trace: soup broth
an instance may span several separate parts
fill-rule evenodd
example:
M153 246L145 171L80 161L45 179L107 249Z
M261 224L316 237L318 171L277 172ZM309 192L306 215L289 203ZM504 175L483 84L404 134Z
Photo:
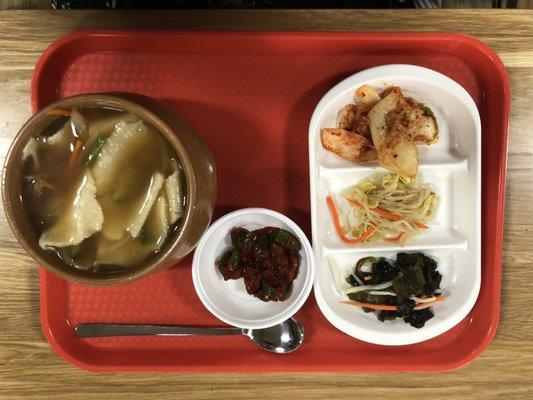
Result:
M160 250L170 232L178 226L183 213L185 200L183 171L178 158L171 146L157 130L135 115L120 110L96 108L60 110L50 111L61 115L43 134L30 140L23 150L23 168L22 199L29 216L40 233L39 244L42 248L53 252L66 263L83 270L112 269L134 266Z

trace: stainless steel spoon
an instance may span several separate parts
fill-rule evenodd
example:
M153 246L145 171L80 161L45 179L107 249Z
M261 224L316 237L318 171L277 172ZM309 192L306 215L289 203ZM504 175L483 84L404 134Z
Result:
M254 343L258 346L268 351L276 353L289 353L299 348L303 342L304 338L304 328L302 324L294 318L291 318L279 324L269 328L261 329L223 328L190 327L182 326L139 325L121 324L80 324L75 327L75 332L78 337L87 338L117 336L155 335L160 336L181 336L202 335L207 336L230 335L237 335L241 334L246 336Z

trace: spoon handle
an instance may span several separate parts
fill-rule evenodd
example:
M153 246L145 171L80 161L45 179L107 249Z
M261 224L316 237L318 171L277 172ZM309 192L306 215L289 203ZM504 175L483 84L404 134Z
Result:
M179 336L202 335L206 336L229 335L235 335L242 334L243 330L239 328L214 328L198 327L176 326L148 325L114 324L103 324L96 323L92 324L80 324L75 327L75 332L78 337L86 338L97 337L122 336L152 335L165 336Z

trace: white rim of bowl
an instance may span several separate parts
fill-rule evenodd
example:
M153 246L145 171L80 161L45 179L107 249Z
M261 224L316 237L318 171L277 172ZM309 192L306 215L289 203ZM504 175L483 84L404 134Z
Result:
M219 319L229 325L245 329L261 329L271 327L280 323L290 318L301 308L308 298L313 287L315 276L315 263L313 251L310 243L306 235L296 223L286 216L276 211L264 208L243 208L229 213L216 220L208 229L202 237L196 248L193 258L192 269L193 284L197 295L206 309ZM209 300L206 293L199 280L199 262L200 256L206 244L214 232L224 223L236 217L252 213L259 213L281 221L288 225L292 232L296 234L302 245L302 257L305 257L308 266L303 289L299 294L297 298L291 306L275 317L263 319L253 323L240 323L234 320L233 317L222 311L213 303Z

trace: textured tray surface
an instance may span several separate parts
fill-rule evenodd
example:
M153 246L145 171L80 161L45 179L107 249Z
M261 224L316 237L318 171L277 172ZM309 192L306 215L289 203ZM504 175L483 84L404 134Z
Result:
M459 82L472 96L480 111L483 125L483 163L492 163L493 169L483 168L483 218L483 282L478 302L468 317L446 334L417 345L398 347L377 346L358 341L338 331L322 317L312 295L297 317L305 324L306 340L302 349L286 357L267 354L241 338L190 337L186 338L145 337L80 340L73 335L72 327L81 322L119 322L218 326L219 322L204 309L194 291L190 272L191 256L173 268L129 285L109 288L95 288L67 283L41 271L41 313L43 328L49 341L62 356L79 366L95 370L259 370L263 371L302 370L444 370L461 366L475 358L490 342L498 323L501 258L501 232L507 136L508 81L499 61L489 49L468 37L447 35L302 34L232 33L226 34L190 33L91 32L74 34L58 40L43 56L37 66L32 85L32 99L34 111L57 98L80 93L126 91L149 95L166 101L193 124L212 150L219 173L216 217L241 207L267 207L289 215L308 235L310 231L307 137L309 120L316 103L326 91L343 78L368 67L393 63L415 64L434 69Z

